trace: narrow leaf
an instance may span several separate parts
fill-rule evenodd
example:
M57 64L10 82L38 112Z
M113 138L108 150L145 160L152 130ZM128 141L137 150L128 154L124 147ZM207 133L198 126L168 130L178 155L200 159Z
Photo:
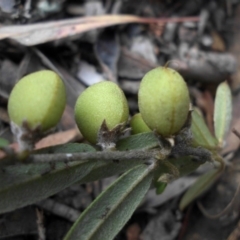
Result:
M37 202L58 192L78 181L90 172L98 162L72 162L67 165L63 163L58 163L54 166L45 163L41 164L20 164L10 165L0 170L0 213L8 212L27 205ZM91 147L87 147L86 144L72 144L65 146L57 146L55 150L52 146L52 152L56 151L61 152L71 152L70 150L79 152L88 150L89 151L95 151L95 149Z
M51 170L50 164L47 166L43 164L28 165L28 167L19 166L15 165L14 167L7 167L5 172L1 173L0 180L1 184L0 191L0 213L8 212L28 205L44 199L50 196L55 194L76 182L82 178L89 173L96 163L94 162L87 162L74 164L70 163L68 167L63 164L56 164L56 170Z
M94 161L77 162L66 165L63 163L59 163L53 166L49 164L19 164L17 159L10 158L1 160L0 169L0 212L10 211L23 206L36 202L60 191L74 182L84 183L101 179L107 177L122 173L136 166L143 164L144 160L125 160L117 162L109 161L110 162L100 160ZM50 147L34 151L35 154L58 153L69 153L88 152L95 151L95 149L89 145L84 144L70 143L72 144L67 144ZM16 192L19 191L20 198L13 199L9 196L3 198L7 192ZM8 208L8 201L13 205ZM25 194L27 190L32 195ZM43 186L47 186L45 191ZM41 188L40 192L36 189ZM83 168L83 172L80 171ZM61 182L57 182L58 179Z
M84 183L93 181L107 177L109 177L127 171L127 170L139 165L143 164L145 161L139 160L122 160L119 162L110 162L102 161L87 175L82 179L78 182L80 183ZM200 165L204 163L204 162L197 161L188 156L185 157L168 159L163 161L159 162L160 166L155 172L155 177L154 177L156 181L161 175L165 173L169 173L172 174L171 170L166 162L168 162L173 165L177 170L178 168L179 176L179 177L184 176L192 172L197 169Z
M158 182L155 184L156 190L156 194L160 194L163 193L167 186L167 183L162 182Z
M78 183L83 183L95 181L103 178L110 177L115 175L120 174L136 166L140 165L144 163L144 161L140 160L130 160L132 161L126 160L122 160L119 162L114 162L98 161L98 163L91 172L88 173L85 177L81 179Z
M120 140L120 141L117 142L116 148L121 151L125 150L144 149L150 149L158 146L159 144L158 140L152 131L147 133L142 133L134 135L131 136Z
M210 149L215 148L217 145L217 140L213 137L208 128L203 118L197 111L193 111L192 114L192 121L191 130L193 134L193 145L196 146L201 146Z
M180 202L179 207L182 212L188 205L199 197L209 189L216 181L220 175L221 173L222 172L218 170L220 169L214 169L209 172L206 173L199 177L197 181L189 188L183 196Z
M185 157L174 158L170 158L159 162L160 166L159 167L155 172L155 176L154 178L156 182L157 182L161 175L164 174L168 173L170 174L174 174L176 171L177 170L179 175L175 177L179 177L184 176L192 172L197 169L200 165L204 163L204 162L197 161L192 159L193 158L189 156L185 156ZM172 164L172 169L171 167Z
M204 163L204 161L197 161L193 159L193 158L189 156L184 156L186 157L182 157L169 159L167 160L178 169L179 173L179 177L187 175L192 172L196 170L198 167Z
M118 233L128 220L141 201L150 186L152 178L152 172L145 164L134 168L125 173L112 184L103 192L98 197L82 214L69 231L64 239L65 240L74 240L78 239L85 240L102 240L113 239L116 234Z
M143 18L132 15L102 15L98 16L82 17L79 18L48 22L44 22L18 26L20 25L1 27L0 30L0 39L10 38L15 40L20 43L27 46L31 46L59 39L64 38L95 29L110 26L119 24L134 23L158 23L163 25L164 23L169 22L197 21L200 19L198 17L178 18L165 18L161 19L147 18Z
M223 82L218 86L216 94L214 110L214 126L215 134L217 138L220 145L221 146L223 142L225 136L229 128L232 117L232 102L231 91L227 82Z

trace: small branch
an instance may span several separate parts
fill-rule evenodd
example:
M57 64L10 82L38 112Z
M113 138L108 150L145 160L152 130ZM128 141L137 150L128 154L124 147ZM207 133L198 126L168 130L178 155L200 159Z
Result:
M233 205L237 202L235 201L239 201L239 197L238 199L240 192L240 184L239 184L235 193L232 199L229 204L225 207L226 208L219 213L214 215L209 214L207 210L204 207L200 201L197 202L197 204L199 208L203 215L210 219L217 219L221 217L225 216L230 213L231 209L232 211Z
M44 217L43 212L38 210L37 208L36 211L37 219L38 235L39 236L38 240L44 240L46 239L45 232L46 234L46 230L44 226Z
M75 222L78 218L80 216L80 212L79 211L64 204L60 203L57 202L51 199L46 199L36 204L37 206L41 207L46 210L56 215L64 218L72 222Z
M136 160L147 160L152 159L157 157L158 160L163 160L169 155L168 151L153 150L149 151L143 150L134 150L130 151L113 151L95 152L73 153L48 154L34 154L28 157L25 162L27 163L31 162L36 163L47 163L66 162L91 160L94 161L98 160L109 161Z

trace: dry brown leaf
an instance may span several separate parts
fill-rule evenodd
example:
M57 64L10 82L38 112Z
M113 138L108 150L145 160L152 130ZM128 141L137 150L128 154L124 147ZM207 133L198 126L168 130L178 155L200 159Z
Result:
M82 137L80 134L79 130L76 128L72 128L74 129L66 130L68 131L59 132L49 135L46 137L42 139L38 142L36 143L35 148L36 149L44 148L47 147L56 145L63 144L73 141Z
M224 42L222 38L216 31L212 31L211 35L213 40L212 47L211 45L212 50L217 51L223 52L226 51L225 43Z
M0 39L10 38L15 40L22 44L27 46L31 46L55 40L60 39L71 36L91 30L99 28L104 27L120 24L133 23L159 23L174 22L193 21L197 21L200 19L198 17L176 18L143 18L132 15L102 15L100 16L88 17L84 17L72 19L57 21L18 26L8 26L0 28Z
M68 105L66 105L66 106L63 113L62 117L60 121L61 128L63 131L68 130L74 128L75 128L76 124L74 117L74 112L73 108Z
M77 140L81 139L82 137L82 136L77 128L72 128L72 129L65 131L55 133L51 134L37 142L35 146L35 149L39 149L56 145L63 144ZM16 152L19 150L19 147L17 143L13 143L8 146L8 147L12 149L15 153ZM6 154L4 151L0 150L0 160L6 156Z

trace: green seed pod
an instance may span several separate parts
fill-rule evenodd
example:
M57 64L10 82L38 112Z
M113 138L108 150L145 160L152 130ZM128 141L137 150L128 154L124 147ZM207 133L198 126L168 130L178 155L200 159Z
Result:
M86 89L79 97L76 103L75 108L75 116L76 122L82 134L89 142L94 144L97 142L97 138L99 130L104 120L106 121L107 126L110 131L119 124L124 123L128 120L129 112L127 101L125 96L122 90L114 82L104 81L99 83L94 84Z
M8 111L11 121L20 127L26 122L29 128L33 130L37 127L39 128L41 132L48 130L56 125L60 119L64 110L66 102L66 96L65 87L61 79L55 72L47 70L43 70L28 75L22 78L14 87L10 95L8 105Z
M141 114L142 113L138 113L136 114L132 117L130 122L131 132L133 134L135 134L147 132L151 132L151 130L146 124L143 120Z
M143 119L150 129L155 130L161 135L165 137L169 137L179 132L183 126L187 118L189 110L190 100L188 88L184 80L179 73L172 69L164 67L157 67L146 74L143 78L141 82L139 91L138 96L139 109Z

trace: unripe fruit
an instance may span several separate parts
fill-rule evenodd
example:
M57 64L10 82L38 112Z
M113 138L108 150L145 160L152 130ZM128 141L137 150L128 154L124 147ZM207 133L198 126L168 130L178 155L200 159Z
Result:
M147 132L151 132L151 130L146 124L143 120L141 114L142 113L138 113L136 114L132 117L130 122L131 132L133 134L135 134Z
M164 67L157 67L146 74L143 78L141 82L138 97L139 109L143 119L150 129L155 130L161 135L165 137L169 137L179 132L183 126L187 118L189 110L190 99L188 90L187 86L185 82L179 73L172 69Z
M76 122L82 134L89 142L94 144L97 142L97 138L98 132L104 120L106 121L107 127L111 130L119 124L124 123L128 120L129 113L128 104L125 96L122 90L114 82L104 81L99 83L94 84L86 89L79 97L76 103L75 110L75 116Z
M41 132L48 130L56 125L60 119L64 110L66 102L66 94L65 87L62 81L58 75L54 72L49 70L43 70L28 75L22 78L14 87L10 95L8 105L8 110L11 121L17 125L21 127L23 122L27 122L29 128L33 130L37 127L40 127Z

